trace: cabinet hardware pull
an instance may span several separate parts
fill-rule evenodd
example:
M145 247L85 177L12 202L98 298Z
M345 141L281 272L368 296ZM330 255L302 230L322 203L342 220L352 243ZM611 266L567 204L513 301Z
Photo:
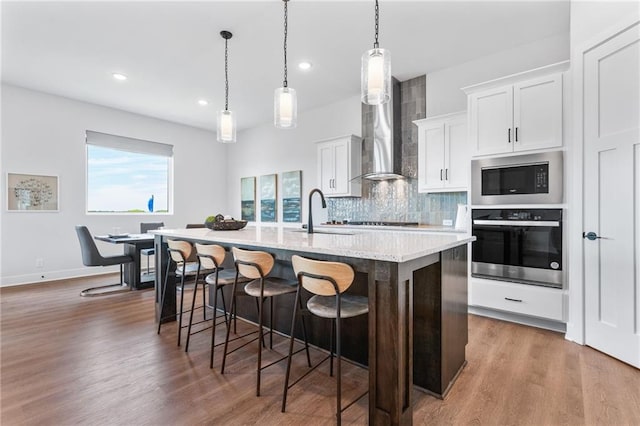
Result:
M445 171L445 180L448 180L448 168L446 168Z
M442 182L443 178L443 169L440 169L440 179Z
M509 301L518 302L522 302L522 300L520 299L516 299L505 297L504 299Z
M518 142L518 127L516 127L515 130L515 142Z
M508 143L511 143L511 128L509 128L508 131Z

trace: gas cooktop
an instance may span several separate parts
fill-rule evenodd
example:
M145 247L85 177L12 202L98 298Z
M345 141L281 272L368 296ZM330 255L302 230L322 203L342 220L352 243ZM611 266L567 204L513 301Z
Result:
M383 221L350 221L344 224L351 225L359 225L380 226L418 226L419 222L403 222Z

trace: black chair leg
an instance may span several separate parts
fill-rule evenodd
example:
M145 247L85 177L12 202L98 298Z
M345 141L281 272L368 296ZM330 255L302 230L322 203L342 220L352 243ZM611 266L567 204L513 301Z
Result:
M230 320L227 326L226 336L225 341L223 354L223 358L221 368L221 374L224 374L224 370L226 361L228 346L229 339L231 328L231 316L235 316L236 304L236 296L237 282L234 282L232 292L233 297L232 298L232 302L230 312ZM212 332L212 344L211 353L210 368L213 368L213 351L214 335Z
M274 319L273 303L274 297L270 297L270 335L269 337L270 343L269 347L271 351L273 348L273 317Z
M337 417L337 425L340 426L341 424L341 360L341 325L340 316L338 315L335 321L336 323L336 345L337 367L337 409L336 413Z
M214 293L213 298L213 314L212 333L211 346L210 361L210 365L213 366L214 354L215 343L216 319L218 290L219 290L218 286L214 284L213 289ZM211 293L211 286L210 291ZM223 299L224 301L224 296Z
M181 292L180 303L179 317L178 326L178 335L177 346L180 346L181 342L181 334L183 315L183 305L184 295L185 287L184 289L185 279L185 274L182 274L181 284L180 288Z
M162 324L162 320L164 319L163 315L166 296L167 285L169 273L170 265L170 261L168 262L166 271L163 290L162 293L160 307L160 312L158 325L157 334L160 334Z
M335 347L334 344L334 338L335 334L334 331L335 327L335 323L331 320L330 337L330 376L333 377L334 354Z
M258 296L259 302L259 307L258 312L259 328L259 338L258 342L259 350L258 354L257 373L256 396L260 396L261 373L261 369L262 349L264 345L263 320L263 311L264 299ZM261 285L265 285L262 282Z
M287 396L289 386L289 382L293 349L296 317L298 312L298 308L300 299L300 287L299 285L296 294L296 301L294 304L294 310L292 318L290 333L289 350L287 359L287 363L282 403L281 412L285 413ZM305 345L306 343L306 332L305 334Z
M190 341L191 331L193 319L193 316L195 308L195 302L197 294L198 281L196 279L192 301L190 314L186 340L185 347L185 352L188 352L189 345ZM205 286L204 282L203 284L203 288Z

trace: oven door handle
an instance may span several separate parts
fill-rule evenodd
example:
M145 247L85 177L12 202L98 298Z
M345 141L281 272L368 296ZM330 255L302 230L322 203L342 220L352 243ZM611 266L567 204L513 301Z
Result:
M504 226L518 226L541 227L560 227L560 221L527 221L505 220L481 220L473 220L474 225Z

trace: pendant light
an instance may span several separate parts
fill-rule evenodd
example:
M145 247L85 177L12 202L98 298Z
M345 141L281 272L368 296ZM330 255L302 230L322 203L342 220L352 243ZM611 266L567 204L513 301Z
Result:
M295 89L288 87L287 74L287 44L288 22L288 0L283 0L284 4L284 75L283 86L275 90L274 101L274 123L277 128L288 129L295 128L297 123L297 99Z
M232 33L228 31L221 31L220 34L225 41L225 106L224 110L219 111L217 115L217 141L224 143L236 143L236 122L234 113L228 110L228 94L229 90L228 79L228 40L232 37Z
M375 0L375 39L373 49L366 51L362 56L361 79L361 99L364 104L375 105L386 103L390 100L391 80L391 64L389 51L384 49L380 49L378 40L379 22L379 9L378 0Z

